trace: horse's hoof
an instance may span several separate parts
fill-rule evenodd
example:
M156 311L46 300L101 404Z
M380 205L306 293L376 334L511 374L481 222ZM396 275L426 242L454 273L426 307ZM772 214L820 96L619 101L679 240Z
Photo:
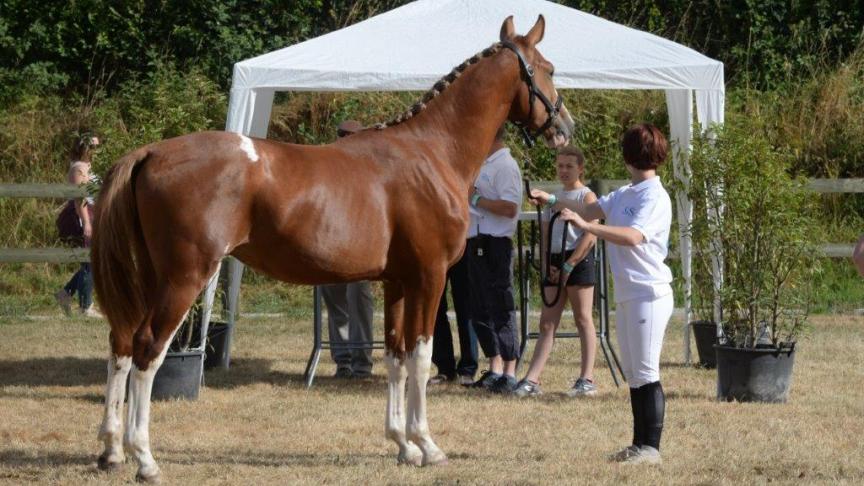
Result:
M110 473L118 472L122 469L124 465L124 461L116 462L118 461L109 461L108 457L104 455L100 455L97 461L97 466L99 470Z
M423 455L419 448L415 448L411 449L404 453L400 453L398 457L397 461L399 465L404 465L420 467L423 463Z
M432 466L445 466L449 464L448 458L442 453L438 453L440 454L435 454L428 458L424 457L422 465L423 467Z
M161 480L161 474L157 471L156 473L149 475L144 475L139 471L136 475L136 481L140 483L153 484L160 484Z

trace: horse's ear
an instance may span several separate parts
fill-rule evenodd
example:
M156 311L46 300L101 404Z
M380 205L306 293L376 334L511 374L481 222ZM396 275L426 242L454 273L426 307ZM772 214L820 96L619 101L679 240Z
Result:
M501 42L511 40L515 35L515 29L512 15L506 18L502 25L500 32L500 38Z
M542 14L538 17L537 21L530 31L526 34L525 38L529 45L534 46L542 41L544 35L545 27L545 20Z

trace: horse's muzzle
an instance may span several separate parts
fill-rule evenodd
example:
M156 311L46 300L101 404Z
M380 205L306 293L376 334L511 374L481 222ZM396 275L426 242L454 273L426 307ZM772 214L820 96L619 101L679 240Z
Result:
M559 148L567 145L573 136L575 129L575 124L566 107L562 105L561 110L551 126L544 133L544 138L546 145L550 148Z

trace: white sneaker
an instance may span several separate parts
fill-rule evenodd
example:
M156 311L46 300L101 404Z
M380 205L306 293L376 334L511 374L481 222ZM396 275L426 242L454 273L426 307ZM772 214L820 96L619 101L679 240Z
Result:
M616 462L622 462L635 455L638 454L639 447L635 445L630 445L608 456L608 460Z
M54 294L56 300L62 311L67 318L72 316L71 304L72 306L72 297L67 293L65 289L61 289Z
M92 305L86 309L83 309L81 312L82 315L89 318L99 319L103 319L105 317Z
M464 387L469 387L474 384L474 380L473 376L467 375L459 375L459 384Z
M662 459L658 450L653 447L644 445L639 447L636 453L620 462L627 465L638 465L642 464L649 465L658 465L662 463Z

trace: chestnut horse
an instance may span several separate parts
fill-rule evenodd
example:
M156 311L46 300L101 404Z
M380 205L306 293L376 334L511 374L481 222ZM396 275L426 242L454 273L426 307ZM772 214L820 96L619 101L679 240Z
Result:
M568 143L574 125L552 83L553 66L534 48L545 32L542 15L526 36L516 36L511 16L501 27L501 41L461 64L436 84L411 110L387 123L322 146L299 146L225 132L207 132L187 135L142 147L121 158L107 176L98 202L92 256L98 299L111 327L105 414L99 435L105 447L98 463L101 469L114 469L125 461L124 448L138 460L138 480L157 481L160 473L149 447L149 412L152 381L172 338L188 309L217 269L223 256L232 255L256 270L285 281L308 285L361 280L382 280L384 285L388 386L386 436L398 444L398 463L430 465L446 462L446 457L431 439L426 418L426 386L429 373L435 316L448 268L461 257L467 229L469 192L499 127L509 119L538 136L542 134L551 147ZM131 370L125 434L121 417L127 377Z

